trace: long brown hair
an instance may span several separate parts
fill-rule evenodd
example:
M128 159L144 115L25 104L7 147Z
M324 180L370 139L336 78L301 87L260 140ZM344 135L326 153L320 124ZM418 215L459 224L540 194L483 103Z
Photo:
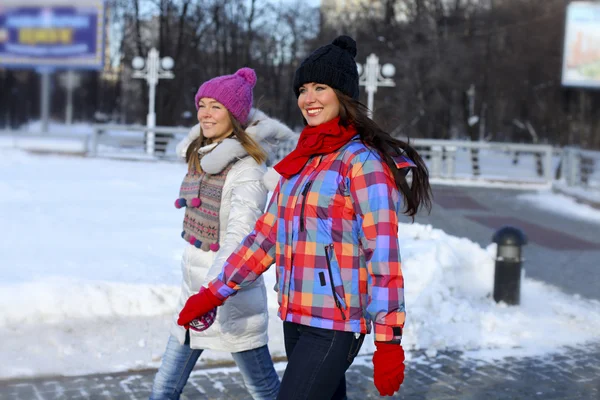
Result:
M362 142L376 150L391 169L397 186L403 196L405 205L404 214L414 218L419 209L425 207L430 213L432 193L429 181L429 174L426 164L416 150L408 143L392 137L389 133L382 130L368 115L368 108L358 101L333 88L340 103L340 125L345 126L353 125L359 134ZM411 168L412 176L412 182L409 187L406 178L409 169L398 169L392 157L403 155L404 154L415 163L416 168Z
M267 155L260 145L245 131L247 126L243 126L228 110L228 115L232 123L233 129L232 135L237 139L249 155L259 164L264 163L267 159ZM186 154L186 161L190 171L194 170L198 172L202 172L198 150L203 147L212 143L212 139L204 137L200 127L200 134L188 147Z

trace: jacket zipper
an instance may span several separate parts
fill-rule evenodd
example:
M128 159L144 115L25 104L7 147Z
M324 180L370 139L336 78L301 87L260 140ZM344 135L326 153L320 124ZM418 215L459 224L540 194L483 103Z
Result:
M307 194L311 186L312 183L313 182L309 180L305 185L302 191L302 196L303 196L301 208L300 219L300 231L303 232L305 231L305 223L304 218L306 199Z
M341 304L335 292L335 289L333 281L333 276L331 268L331 262L329 256L328 249L330 246L333 250L333 245L326 245L325 248L325 253L328 270L333 297L336 305L339 309L341 313L343 321L344 320L346 320L346 317L341 305Z

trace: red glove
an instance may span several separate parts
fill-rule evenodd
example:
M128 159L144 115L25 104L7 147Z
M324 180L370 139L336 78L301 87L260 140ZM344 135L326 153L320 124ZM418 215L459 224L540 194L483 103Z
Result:
M177 320L178 325L186 327L188 330L190 322L205 315L217 307L223 304L224 301L219 300L211 291L201 286L200 292L189 297L179 315L178 322Z
M392 396L394 392L398 391L404 379L404 372L405 368L404 363L404 351L401 345L397 344L382 342L374 342L377 348L373 356L374 374L374 384L378 390L381 396Z

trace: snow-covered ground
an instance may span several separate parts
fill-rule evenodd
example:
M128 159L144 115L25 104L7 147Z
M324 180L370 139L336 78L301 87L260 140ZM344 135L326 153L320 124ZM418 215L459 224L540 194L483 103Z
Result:
M179 261L185 243L179 236L182 212L172 206L186 167L180 163L125 161L46 155L33 155L10 149L0 149L0 360L0 378L48 375L71 375L125 370L158 366L166 342L180 283ZM516 308L496 303L491 298L495 250L493 245L485 249L466 239L456 238L428 225L401 225L399 240L402 249L408 319L403 343L407 349L425 349L432 358L437 351L448 348L464 350L493 349L496 355L544 353L598 338L600 327L600 303L565 294L551 286L526 278L522 287L522 305ZM269 344L274 357L284 355L280 320L276 316L276 295L272 290L275 271L266 271L270 313ZM548 192L541 192L533 201L554 210L553 201L565 201ZM201 361L207 363L231 359L227 353L206 352ZM600 212L574 203L569 209L578 209L591 219L600 220ZM374 350L372 339L367 339L361 351L364 355Z
M530 193L517 195L517 199L531 202L538 207L549 211L585 221L600 222L600 211L589 206L581 203L566 195L558 193L553 193L545 191L535 193L531 194ZM600 205L600 198L594 201Z

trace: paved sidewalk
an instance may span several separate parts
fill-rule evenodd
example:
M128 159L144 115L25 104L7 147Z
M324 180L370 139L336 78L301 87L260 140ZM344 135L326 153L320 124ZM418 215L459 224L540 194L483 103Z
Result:
M508 358L496 362L480 361L464 357L458 352L443 352L429 359L423 352L412 352L407 363L406 379L395 399L468 400L542 399L547 400L600 400L600 342L568 349L562 353L542 357ZM0 400L104 399L126 399L131 400L148 399L155 371L127 373L0 383ZM195 399L236 400L249 399L240 375L235 367L195 369L186 387L181 400ZM349 400L377 399L381 398L373 386L371 360L369 356L362 356L357 358L347 374ZM286 363L277 363L276 367L281 376Z
M528 236L528 243L523 250L525 260L524 265L527 276L554 285L571 294L576 294L600 301L600 223L542 209L529 201L524 201L520 197L529 193L527 191L489 188L443 186L438 185L433 188L435 205L430 215L420 213L415 219L416 223L429 224L455 236L468 238L484 247L491 243L493 234L504 225L511 225L521 229Z

